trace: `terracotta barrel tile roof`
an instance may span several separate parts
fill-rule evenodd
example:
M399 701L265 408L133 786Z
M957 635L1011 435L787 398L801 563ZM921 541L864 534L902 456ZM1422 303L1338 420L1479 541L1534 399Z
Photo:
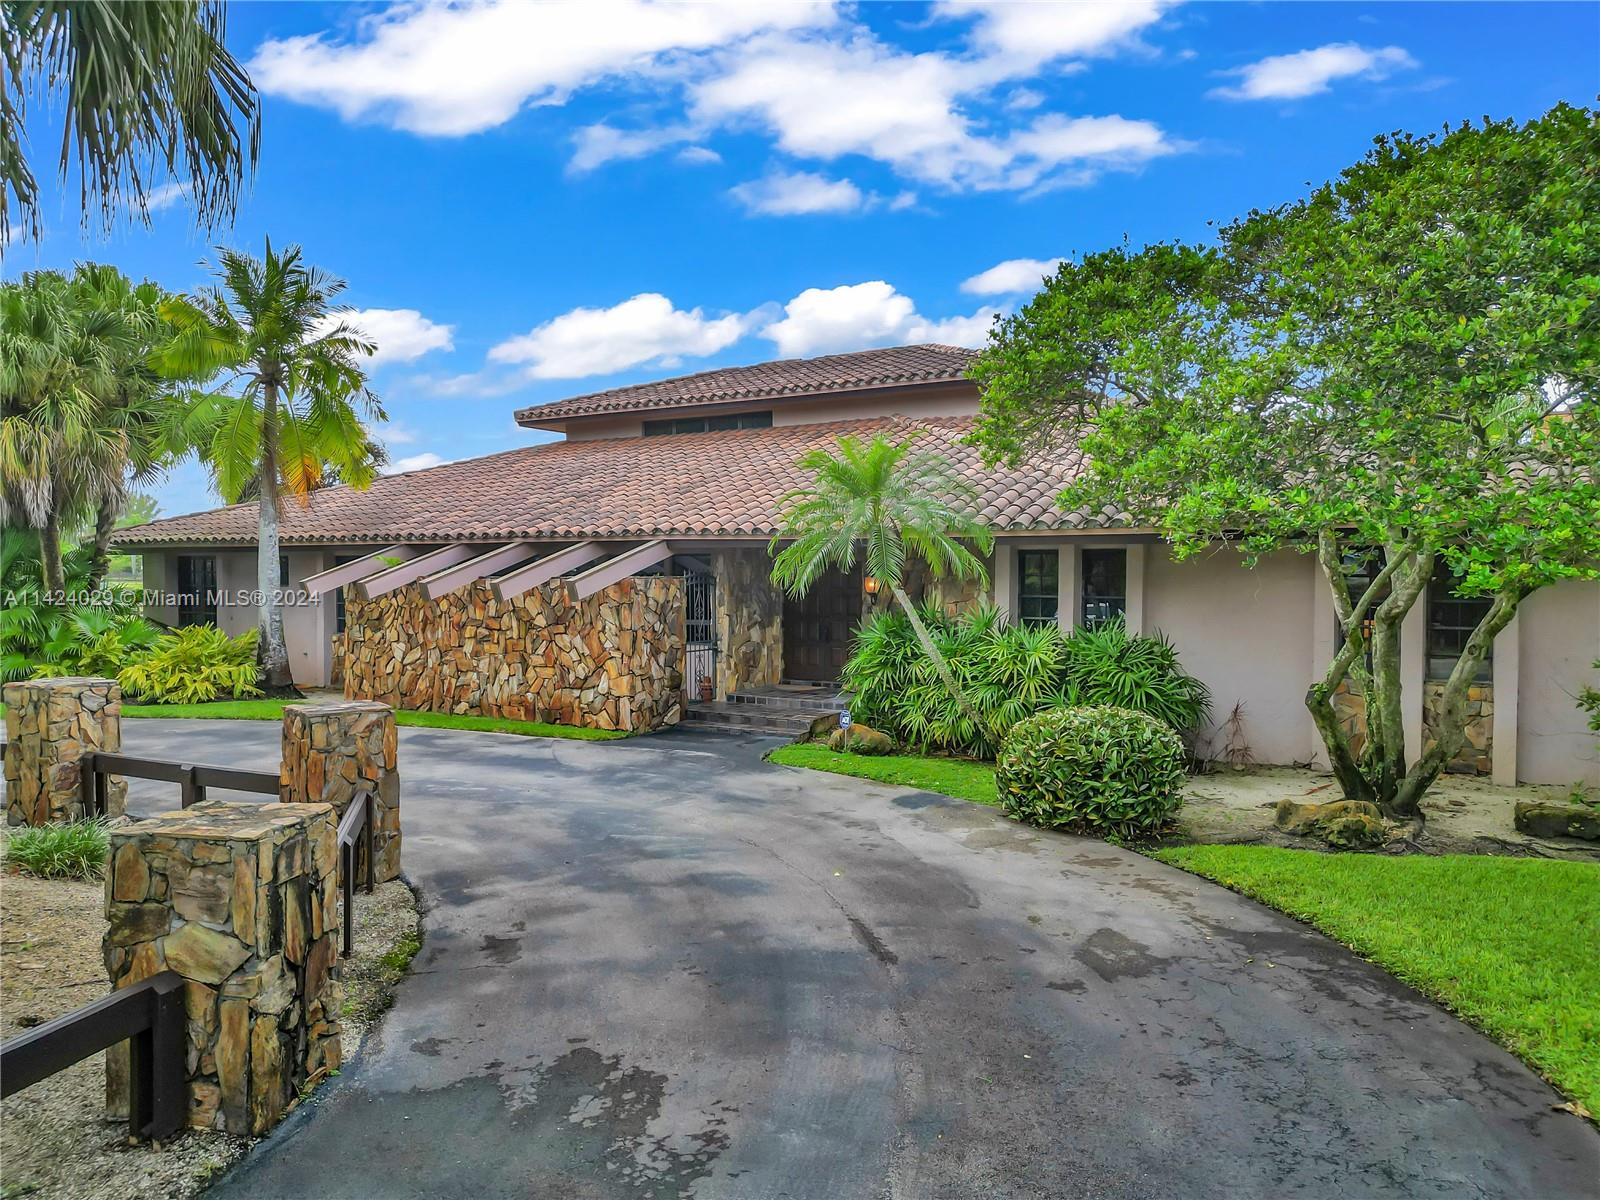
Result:
M552 423L583 416L659 410L708 404L817 395L963 379L976 351L953 346L925 344L878 349L806 359L793 359L715 370L579 396L517 410L516 419L521 424Z
M984 469L976 449L960 442L973 426L970 416L932 419L884 418L656 437L554 442L378 479L366 492L338 486L315 493L308 508L285 504L280 535L286 544L441 542L457 540L697 537L771 537L783 494L807 481L796 460L813 447L831 445L843 434L902 436L912 428L924 430L923 446L943 453L981 496L980 517L998 531L1107 527L1120 523L1116 515L1062 513L1054 497L1080 466L1076 451L1013 471ZM160 520L117 532L116 544L129 547L179 544L254 545L257 522L255 503Z

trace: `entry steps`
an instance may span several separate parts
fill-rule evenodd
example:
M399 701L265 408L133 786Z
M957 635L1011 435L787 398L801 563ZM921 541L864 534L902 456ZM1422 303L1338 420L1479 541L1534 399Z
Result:
M683 723L686 728L796 738L807 733L811 724L820 715L836 715L846 702L837 689L831 687L799 685L777 685L732 695L723 701L691 702L687 707Z

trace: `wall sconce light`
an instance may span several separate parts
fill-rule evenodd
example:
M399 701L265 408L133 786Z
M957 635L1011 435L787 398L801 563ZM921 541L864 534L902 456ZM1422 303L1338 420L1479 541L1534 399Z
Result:
M879 581L875 576L868 575L863 578L863 587L865 592L869 595L877 595L880 585Z

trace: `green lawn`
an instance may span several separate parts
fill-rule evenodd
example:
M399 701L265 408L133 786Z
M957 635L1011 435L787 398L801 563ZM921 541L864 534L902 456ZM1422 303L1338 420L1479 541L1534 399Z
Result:
M397 725L507 733L525 736L591 740L607 740L630 736L623 732L479 716L395 710ZM123 716L135 718L186 718L264 720L281 720L286 702L279 700L237 700L188 705L152 705L124 703Z
M1305 920L1430 996L1513 1051L1592 1113L1600 1114L1600 865L1555 860L1485 856L1397 857L1324 853L1256 846L1193 846L1158 851L1155 856Z
M819 745L803 744L782 747L768 755L771 761L785 765L815 769L938 793L990 805L997 803L993 765L972 760L898 755L870 756L836 752Z

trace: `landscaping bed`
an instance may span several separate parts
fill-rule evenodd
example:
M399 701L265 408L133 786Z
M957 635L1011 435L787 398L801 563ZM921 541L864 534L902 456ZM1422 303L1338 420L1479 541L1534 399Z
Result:
M1584 1116L1600 1113L1600 892L1600 864L1472 855L1427 856L1337 855L1273 847L1209 845L1157 850L1156 858L1205 877L1305 921L1417 988L1524 1059L1574 1101Z
M161 1200L191 1196L247 1150L252 1140L212 1131L185 1130L163 1145L128 1143L126 1122L106 1121L104 1056L97 1054L0 1102L0 1197L57 1197L61 1200L123 1200L126 1196ZM0 1037L9 1038L99 998L109 987L101 955L105 893L101 881L51 880L0 872ZM389 1005L394 987L421 941L416 898L406 885L396 880L355 899L355 954L342 966L345 988L343 1054L348 1062L370 1026Z

